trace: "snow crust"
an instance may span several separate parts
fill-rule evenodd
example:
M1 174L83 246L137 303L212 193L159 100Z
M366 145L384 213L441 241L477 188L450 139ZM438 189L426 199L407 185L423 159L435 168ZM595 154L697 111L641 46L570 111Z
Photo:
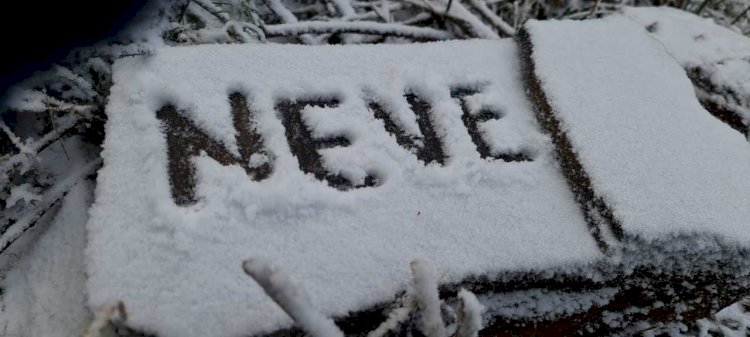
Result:
M283 45L205 46L161 49L152 56L122 59L115 65L103 154L104 166L98 176L96 199L88 226L90 239L87 253L90 303L94 308L113 300L123 300L129 315L128 325L162 336L246 336L290 326L290 320L241 269L242 260L260 256L284 269L308 291L312 304L326 315L340 315L388 300L408 286L409 262L419 257L433 261L441 282L455 282L470 275L586 264L602 257L551 155L549 140L541 134L522 90L516 46L510 40L448 42L417 45L304 47ZM167 170L167 148L162 126L154 114L165 104L173 104L205 132L237 154L228 95L236 90L247 95L257 131L261 134L274 170L268 179L255 183L239 166L224 166L206 156L195 158L198 204L181 208L172 201ZM280 99L333 96L342 102L337 108L305 108L301 114L316 136L346 134L352 145L319 150L327 168L355 180L373 171L381 180L381 186L340 191L302 172L289 147L280 118L273 105ZM419 136L416 118L402 95L410 89L431 103L433 124L448 157L444 166L423 163L396 141L367 107L366 99L379 99L406 133ZM451 86L483 84L483 91L466 99L501 112L502 117L478 125L492 148L527 148L534 161L520 163L481 159L461 119L461 105L449 95Z
M533 58L537 75L553 109L591 180L594 189L610 206L627 233L647 238L669 235L702 233L718 235L732 242L743 244L750 242L750 181L746 178L750 169L750 147L742 136L704 110L696 99L693 88L684 71L645 30L626 18L614 17L601 20L579 22L557 21L527 23L533 45Z

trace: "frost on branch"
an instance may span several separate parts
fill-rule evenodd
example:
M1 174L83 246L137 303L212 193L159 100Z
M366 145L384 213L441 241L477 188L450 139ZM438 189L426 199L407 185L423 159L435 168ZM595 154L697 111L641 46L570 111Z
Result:
M243 262L243 268L246 274L252 277L261 286L268 296L272 298L294 321L300 328L313 337L343 337L341 330L335 325L333 321L325 316L315 309L306 293L300 288L295 286L291 280L285 273L269 263L270 262L257 258L251 258Z
M95 312L94 318L91 323L87 328L82 337L102 337L105 330L112 322L123 322L127 320L127 313L124 305L122 301L117 301L104 305Z
M421 320L422 332L428 337L446 337L447 334L440 310L441 304L439 297L435 272L429 264L422 260L418 259L411 262L410 266L413 274L414 295L422 315Z
M482 312L484 311L484 307L473 293L465 289L461 289L458 294L459 299L460 301L458 313L458 324L455 337L477 337L479 331L482 327Z
M416 317L419 321L419 330L425 337L448 337L448 330L455 330L453 337L476 337L482 328L482 314L484 307L473 293L463 288L459 293L458 319L455 326L447 326L443 321L437 281L434 270L426 261L417 259L410 264L414 283L406 294L399 299L398 304L388 315L387 319L376 328L368 333L366 337L381 337L394 333L403 333L401 326L407 326L406 322ZM336 325L332 319L326 317L313 306L307 294L280 269L264 259L253 258L243 261L243 268L246 274L250 276L262 287L266 294L284 310L301 330L313 337L343 337L344 333ZM418 311L419 316L412 315ZM449 311L454 309L447 307Z

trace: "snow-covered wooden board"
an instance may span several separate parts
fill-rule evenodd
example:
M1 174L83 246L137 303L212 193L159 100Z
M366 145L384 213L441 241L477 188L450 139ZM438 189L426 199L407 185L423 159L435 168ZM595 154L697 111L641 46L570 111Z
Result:
M750 170L750 146L744 137L706 112L697 100L691 83L678 63L668 55L660 44L648 36L645 30L625 18L618 17L585 22L532 22L526 25L527 40L532 45L531 56L535 74L550 110L573 149L595 195L606 207L602 214L611 217L619 231L639 238L652 239L665 235L696 234L721 237L730 242L743 245L750 243L750 181L746 176Z
M516 44L507 41L471 41L395 46L310 47L290 46L206 46L162 49L154 55L121 60L116 64L109 106L103 169L99 172L96 199L89 222L88 285L90 304L95 307L112 300L122 300L128 309L128 326L162 336L244 336L289 327L289 319L240 268L242 259L261 256L282 267L310 293L313 304L328 315L341 316L388 301L408 286L410 261L418 257L430 260L442 276L441 283L456 283L468 277L515 271L573 270L598 261L603 257L552 155L552 145L538 127L523 90Z
M519 34L518 40L527 92L540 122L555 144L555 152L569 185L584 209L593 234L613 258L608 260L622 279L611 284L620 290L606 304L556 320L545 319L513 331L521 334L577 335L584 331L597 335L610 335L624 327L618 334L635 335L647 330L657 333L660 322L679 321L688 323L709 315L747 293L750 280L750 208L750 183L746 178L750 168L750 146L740 134L702 108L684 71L672 56L640 26L625 18L616 16L605 19L581 22L566 21L528 22ZM628 309L613 316L608 314L628 307L641 309L634 311ZM500 333L513 323L489 331Z
M709 112L742 133L750 136L750 85L747 80L750 76L750 38L739 33L718 25L710 19L699 17L673 8L662 7L658 8L625 8L622 15L643 26L649 34L663 45L667 52L685 68L694 84L699 99Z

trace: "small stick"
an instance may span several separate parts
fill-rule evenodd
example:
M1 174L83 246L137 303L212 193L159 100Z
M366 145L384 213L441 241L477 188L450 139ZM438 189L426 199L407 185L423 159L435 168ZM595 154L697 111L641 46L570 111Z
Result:
M313 337L344 337L342 331L336 326L332 320L326 317L315 308L304 291L295 285L287 275L282 271L263 259L252 258L244 261L242 266L245 273L250 276L262 287L266 294L282 308L294 321L303 330Z

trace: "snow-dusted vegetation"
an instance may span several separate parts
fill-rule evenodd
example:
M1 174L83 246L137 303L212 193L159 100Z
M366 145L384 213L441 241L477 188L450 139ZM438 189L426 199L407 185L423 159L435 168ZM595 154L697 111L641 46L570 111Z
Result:
M726 258L733 261L729 267L712 265L700 271L734 267L738 278L746 277L749 256L737 246L748 243L744 210L748 148L738 135L727 135L716 120L707 130L698 100L676 107L674 97L695 91L699 102L715 116L747 136L750 112L750 31L750 4L743 0L481 0L153 0L118 36L72 52L65 60L15 86L0 101L0 336L99 336L116 331L121 337L161 331L163 336L239 336L296 327L313 336L339 336L347 329L337 319L390 301L383 319L364 329L372 337L410 331L432 337L475 336L481 328L506 320L573 315L617 302L616 276L599 262L606 258L635 275L644 261L660 261L667 272ZM513 41L529 20L586 20L610 16L640 27L659 43L636 59L623 55L647 35L620 40L619 31L556 30L610 41L616 63L591 65L604 54L582 52L592 41L581 39L575 54L563 36L547 35L542 66L553 108L575 128L567 128L596 189L602 191L626 230L653 241L611 251L619 234L573 225L591 223L592 214L580 214L554 159L553 143L539 129L523 92L519 51ZM652 311L635 308L603 314L602 325L625 334L705 336L748 336L750 329L747 301L735 303L714 316L662 317L658 306L681 306L659 297ZM197 186L189 191L169 189L165 140L158 134L171 111L191 117L225 151L210 158L245 159L249 164L227 168L204 156L196 159ZM669 54L691 77L667 83L624 81L620 107L638 90L654 94L640 104L676 109L662 120L641 119L637 129L617 109L605 120L575 120L578 101L594 112L613 102L607 78L574 77L576 71L620 70L615 75L682 77L679 67L661 68L647 62L670 63ZM596 289L510 289L507 294L482 293L482 289L511 286L480 279L467 289L449 287L485 270L545 269L561 265L581 267L574 274L598 285ZM637 143L643 129L670 129L660 153L617 153L619 161L606 161L623 139L602 138L598 130L620 116L628 144ZM283 130L295 125L314 126L304 135L323 140L309 166L297 165L298 151ZM706 161L690 164L673 157L652 166L631 158L665 158L692 141L691 151ZM712 220L711 238L659 241L665 232L696 232ZM434 131L414 112L425 96L439 117ZM451 207L470 198L475 205L468 229L454 227L464 216ZM245 104L258 128L239 129L231 111ZM234 137L257 132L265 143L263 151L242 145ZM424 49L414 43L470 39L500 40L433 44ZM321 46L335 44L399 44L348 49ZM218 218L227 237L201 226ZM274 109L297 112L303 119L273 117ZM733 180L741 183L722 190L701 188ZM358 211L357 207L389 208L389 215ZM384 188L392 199L378 198L368 187ZM648 288L668 298L673 286ZM442 139L444 149L429 148L430 137ZM271 223L301 227L291 235ZM266 185L236 182L247 174ZM641 321L637 329L619 330L625 322ZM727 175L718 177L710 171L719 162ZM696 290L724 299L721 289ZM670 87L672 98L656 92L662 84ZM252 44L215 50L215 44ZM473 134L450 133L455 124ZM357 247L380 255L357 256ZM281 95L291 100L287 105L274 105ZM680 185L677 197L662 192ZM296 105L299 96L316 106ZM512 216L494 220L498 209ZM423 68L438 75L421 79ZM539 235L534 244L517 240ZM199 71L183 74L186 64ZM728 204L735 212L717 212ZM396 223L409 218L413 227ZM262 225L248 230L247 221ZM431 264L416 258L430 255ZM648 247L649 253L628 251Z

